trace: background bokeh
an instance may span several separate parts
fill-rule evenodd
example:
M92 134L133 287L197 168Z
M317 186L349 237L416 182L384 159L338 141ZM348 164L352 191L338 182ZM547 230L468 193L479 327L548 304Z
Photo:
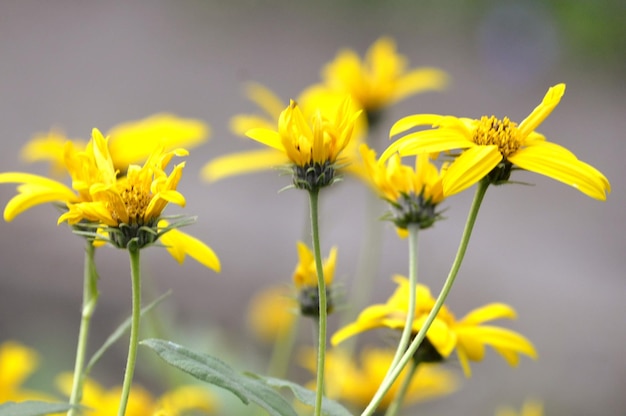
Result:
M289 281L296 259L295 241L302 236L307 206L305 192L276 192L289 181L275 172L232 178L209 186L198 178L202 164L216 156L237 150L258 148L257 143L232 136L227 121L234 114L255 109L240 92L244 81L255 80L269 87L286 100L318 80L320 68L345 46L361 53L380 35L392 35L413 66L437 66L449 72L453 81L447 92L414 96L391 108L385 130L399 117L418 112L446 113L474 117L492 113L521 121L538 102L550 85L567 82L567 93L551 117L541 127L541 132L605 173L614 188L606 203L592 200L566 186L535 175L521 174L516 178L536 186L505 186L489 190L466 259L448 303L458 315L493 300L514 305L520 317L512 326L533 340L540 354L538 362L523 358L519 369L511 369L492 351L456 395L423 405L420 414L490 415L499 404L519 405L527 396L541 398L549 415L626 415L626 256L624 172L626 117L626 7L623 1L352 1L157 1L103 2L4 0L0 4L0 170L48 173L45 165L25 165L18 157L21 146L34 134L59 125L71 137L87 138L93 126L107 131L112 125L163 111L206 120L212 127L211 141L191 153L181 187L189 202L185 211L200 217L190 231L211 245L222 259L223 272L217 275L190 260L181 267L160 249L146 250L143 260L148 293L160 293L172 287L173 294L160 311L175 328L174 340L206 350L213 348L231 363L238 356L257 356L259 352L246 332L245 313L251 294L268 285ZM45 205L0 226L0 340L17 339L40 350L45 370L72 369L82 290L83 244L64 226L56 226L57 211ZM323 248L339 245L337 278L350 292L363 226L364 186L348 179L323 196ZM129 262L124 252L107 249L98 252L101 298L94 321L93 346L98 345L130 311ZM421 279L438 291L453 258L472 195L470 191L446 202L448 219L421 236ZM390 275L406 272L406 247L386 225L383 259L373 301L384 301L394 288ZM126 345L123 341L95 371L103 381L120 384ZM0 204L5 204L15 193L13 185L0 186ZM137 380L147 382L150 365L139 366Z

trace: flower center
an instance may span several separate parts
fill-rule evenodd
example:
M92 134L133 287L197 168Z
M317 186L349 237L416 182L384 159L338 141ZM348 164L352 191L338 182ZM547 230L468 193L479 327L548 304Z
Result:
M144 219L144 215L151 199L151 194L135 184L128 184L122 192L120 193L128 214L130 224L136 224L143 225Z
M513 122L507 117L501 120L493 116L489 117L483 116L479 121L472 140L479 145L496 145L498 149L505 159L516 152L522 145L518 132L517 123Z

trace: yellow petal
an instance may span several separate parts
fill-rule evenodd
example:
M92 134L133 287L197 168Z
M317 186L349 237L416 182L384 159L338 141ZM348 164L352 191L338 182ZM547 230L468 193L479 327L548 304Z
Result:
M258 105L265 113L273 119L277 121L286 104L269 89L262 85L257 83L252 82L245 85L245 90L246 96L253 102Z
M330 341L331 345L335 346L349 338L355 335L381 326L380 322L369 321L371 322L360 322L359 321L349 324L340 329L331 337Z
M168 251L178 262L182 264L187 254L205 266L220 273L221 267L219 259L213 250L208 246L198 239L176 229L168 230L160 239L164 246L165 245ZM165 226L166 222L160 221L159 227Z
M449 79L448 75L443 71L433 68L417 68L405 74L397 81L393 95L392 101L396 102L409 96L415 94L425 91L434 90L440 90L446 87Z
M523 169L544 175L573 187L587 195L595 199L602 200L606 200L607 193L611 191L610 184L606 177L593 167L577 159L570 157L561 157L550 150L546 150L543 146L538 146L534 145L519 150L513 155L509 157L509 161Z
M550 88L539 105L518 125L518 130L521 137L525 137L537 128L545 118L547 118L554 109L559 103L565 91L565 84L561 83Z
M389 137L392 137L399 134L418 126L433 126L439 123L443 116L435 114L415 114L417 115L406 116L394 123L390 130Z
M516 319L516 311L508 305L501 303L491 303L471 311L463 318L458 323L462 325L477 325L492 320L505 318L508 319Z
M502 156L497 147L494 145L490 146L476 146L466 150L452 163L446 171L443 177L443 190L446 197L456 194L468 188L482 179L502 160Z
M285 146L283 146L282 139L278 132L272 130L260 128L255 128L246 132L246 136L261 143L280 151L285 152Z
M422 153L434 153L456 149L462 149L475 146L475 144L457 131L449 128L444 130L429 130L411 133L397 140L388 146L386 150L381 155L379 159L379 163L383 163L390 158L393 154L397 152L402 156L416 155Z
M230 119L229 126L230 130L235 134L242 136L246 136L245 135L247 131L256 128L261 128L271 130L275 128L277 120L270 120L260 116L254 115L245 115L242 114L234 116Z

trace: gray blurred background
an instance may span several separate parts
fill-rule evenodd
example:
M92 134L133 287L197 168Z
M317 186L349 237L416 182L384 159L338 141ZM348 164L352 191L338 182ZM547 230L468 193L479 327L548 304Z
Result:
M489 190L463 267L448 302L459 318L475 307L494 301L510 303L519 313L518 321L506 324L532 339L541 357L537 362L523 357L519 369L511 369L491 350L483 363L473 365L474 376L452 397L421 405L420 414L490 415L503 402L518 406L529 395L542 399L549 415L626 415L626 285L624 168L626 119L626 7L623 1L566 2L456 1L346 1L342 2L178 1L83 2L63 0L54 2L3 0L0 4L0 169L47 173L47 166L24 164L17 158L21 147L33 134L59 125L72 137L87 138L93 126L105 131L117 123L164 111L205 120L213 127L211 141L191 152L181 187L189 202L184 212L199 215L198 224L187 230L210 244L222 259L223 271L219 276L189 259L182 267L157 247L142 255L148 300L171 287L173 294L161 309L161 316L176 329L170 336L175 341L217 353L233 364L242 355L261 362L263 355L246 331L245 310L251 295L260 288L289 281L296 259L295 241L301 237L307 208L305 192L276 192L289 181L275 172L232 178L209 186L198 179L201 166L213 157L238 150L260 148L257 143L232 136L227 127L230 116L255 109L240 92L244 81L262 82L286 100L318 80L320 68L345 46L361 53L381 35L392 35L413 66L439 66L453 77L449 91L414 96L391 108L384 129L403 116L423 111L473 117L494 113L521 121L539 102L550 85L567 82L567 95L539 131L607 174L614 190L605 203L589 199L573 189L537 175L520 174L514 178L537 185L500 187ZM57 211L44 205L0 226L0 342L12 338L36 347L43 354L42 371L34 380L48 385L55 371L72 369L82 292L83 243L64 226L56 227ZM339 245L337 279L350 292L363 226L364 186L349 179L323 196L323 250ZM101 298L94 320L93 345L94 349L130 312L130 285L127 254L109 248L98 251ZM471 190L446 202L448 219L421 237L420 279L438 291L454 255L471 198ZM392 273L406 273L406 243L386 224L381 269L373 301L383 301L393 292ZM94 375L106 384L121 383L126 340L107 356L108 364L97 365ZM138 368L137 380L148 384L153 362L147 361ZM15 193L12 184L0 186L0 203L4 205ZM457 362L448 366L461 374Z

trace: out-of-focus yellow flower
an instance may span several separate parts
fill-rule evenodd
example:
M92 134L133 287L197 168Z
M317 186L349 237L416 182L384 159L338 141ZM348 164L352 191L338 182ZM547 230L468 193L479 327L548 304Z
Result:
M293 294L286 286L273 286L255 294L250 303L248 309L248 326L259 339L268 342L273 342L282 337L292 329L296 316L295 314L298 306Z
M157 399L141 386L134 384L131 390L125 415L130 416L182 416L188 411L200 412L200 414L212 414L218 408L216 398L206 389L200 386L182 386L166 393ZM84 383L83 396L80 404L88 409L83 413L88 416L109 416L113 414L117 414L122 387L118 386L107 390L93 380L87 378ZM68 373L58 376L57 383L60 390L65 394L69 395L72 387L72 375Z
M405 230L409 224L419 224L422 229L430 227L440 216L435 210L437 206L444 198L442 186L442 175L435 165L431 163L429 155L425 154L416 156L414 169L403 164L399 155L395 154L384 164L377 163L376 153L365 144L361 144L360 150L369 181L376 192L392 206L392 212L390 218L400 230Z
M326 393L329 398L343 401L352 405L357 410L362 410L367 406L382 382L393 359L393 351L378 349L368 348L361 351L360 356L360 367L357 363L353 354L349 355L340 349L335 349L327 352L325 368L326 380ZM408 405L448 395L456 390L458 383L453 374L436 365L422 364L418 368L409 387L403 404ZM387 408L395 396L407 372L406 368L401 373L381 402L379 409L383 410ZM316 355L314 351L307 349L300 356L301 364L313 373L316 371Z
M242 174L252 173L286 165L291 163L289 156L283 149L273 148L239 152L218 157L210 161L203 167L201 175L204 180L212 182L232 176ZM280 116L286 106L273 92L261 85L253 83L247 85L246 92L249 98L264 112L263 116L246 114L242 114L232 117L230 125L233 132L238 135L244 135L249 131L255 129L274 130L279 122ZM299 109L307 120L314 118L319 113L323 119L334 119L345 103L346 95L327 91L310 91L300 95L296 101ZM342 158L345 162L344 172L360 175L358 167L358 144L364 135L366 128L362 119L358 118L354 123L352 138L348 143L342 153ZM352 102L349 112L355 112L360 109Z
M354 50L347 49L341 50L332 62L328 63L322 70L323 84L311 88L325 88L351 95L367 113L369 117L375 112L386 106L397 102L411 95L430 90L441 90L447 85L448 77L446 73L439 69L426 67L407 70L408 62L406 57L397 53L395 41L389 37L381 37L370 46L363 61Z
M43 393L22 388L22 384L34 371L38 365L39 357L36 351L21 344L14 341L5 341L0 346L0 403L11 401L19 402L29 400L53 400L50 396Z
M485 346L490 346L497 352L512 366L518 366L520 353L536 359L537 354L532 344L520 334L509 329L482 324L497 319L516 319L516 312L510 306L502 303L492 303L473 310L459 320L443 305L416 354L421 361L439 361L448 357L455 349L466 377L471 375L469 361L480 361L484 358ZM331 338L331 344L335 345L356 334L372 329L385 327L401 331L405 326L409 300L409 280L401 276L393 276L399 287L385 304L372 305L361 312L356 321L337 331ZM426 286L418 284L415 317L412 326L412 332L416 333L421 329L434 305L435 300Z
M595 168L581 161L571 152L562 146L546 141L545 137L535 130L550 114L559 103L565 91L565 84L559 84L550 88L542 101L519 125L508 118L499 119L494 116L483 116L480 120L429 114L419 114L406 117L400 120L391 128L390 136L398 135L419 126L432 125L433 129L409 133L392 143L381 156L382 162L398 151L402 156L426 153L446 152L457 149L463 149L460 155L450 164L443 182L444 195L449 195L462 191L486 177L494 184L505 182L509 179L512 169L518 168L544 175L573 187L595 199L604 200L611 189L608 179Z
M318 278L314 254L305 243L298 242L297 245L299 261L293 273L293 280L298 296L298 300L302 314L308 316L319 316L319 307ZM334 277L337 255L337 247L332 247L328 257L323 262L323 267L324 281L327 293L330 294L332 284ZM334 307L332 296L328 296L327 311L331 312Z
M110 151L115 169L124 172L128 165L142 163L158 147L163 147L166 152L179 147L192 148L206 141L210 134L210 128L206 123L200 120L187 118L181 118L172 114L159 113L140 120L127 122L116 125L107 132L106 136L110 137ZM49 161L55 174L64 173L64 147L68 139L59 129L53 129L48 133L41 133L34 136L22 149L22 158L28 162L41 161ZM74 146L82 150L87 145L87 141L76 139L72 139Z
M333 117L327 117L318 109L309 121L295 102L291 101L289 106L282 112L276 130L257 128L247 131L247 136L259 142L284 153L291 162L293 169L293 182L295 187L308 190L318 189L332 184L336 180L335 172L340 154L346 148L352 137L356 120L361 111L353 111L350 98L346 97Z
M496 411L495 416L543 416L544 413L543 408L543 403L539 401L530 399L525 401L520 411L518 412L510 407L501 407Z

